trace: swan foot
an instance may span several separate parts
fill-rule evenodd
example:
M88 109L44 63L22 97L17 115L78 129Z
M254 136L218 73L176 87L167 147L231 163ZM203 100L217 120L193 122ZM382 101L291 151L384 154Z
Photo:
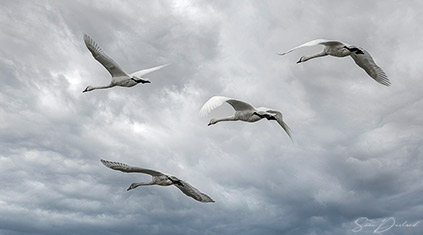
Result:
M365 53L361 50L355 47L354 48L350 48L346 46L343 47L345 48L349 51L351 52L355 52L357 54L363 54Z
M260 118L264 118L264 116L256 112L255 112L252 114L259 116Z
M141 84L148 83L152 83L148 80L138 79L132 78L131 79L137 83L143 83Z
M173 183L171 184L174 184L184 187L184 186L181 182L180 180L174 180L170 177L167 178Z
M261 118L265 118L269 119L270 116L265 114L262 114L264 115L257 113L259 112L256 112L252 113L260 117Z
M268 120L275 120L277 119L273 116L268 114L260 114L257 112L252 113L260 117L261 118L266 118Z

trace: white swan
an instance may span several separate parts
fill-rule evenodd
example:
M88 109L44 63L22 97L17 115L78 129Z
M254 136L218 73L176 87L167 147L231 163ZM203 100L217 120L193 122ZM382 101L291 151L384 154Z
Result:
M106 68L112 76L110 84L105 86L100 86L96 87L92 86L87 86L83 92L91 91L97 89L103 89L110 88L115 86L130 87L134 86L140 83L150 83L149 80L142 79L143 74L144 75L160 69L168 65L166 64L151 68L138 71L128 75L128 74L123 71L119 65L104 53L100 47L96 44L92 38L85 34L84 39L85 44L92 54L94 58Z
M152 176L152 181L145 183L132 183L127 190L128 191L135 188L139 186L152 185L157 185L164 186L175 185L179 189L186 195L193 198L198 201L203 202L215 202L209 196L201 192L186 182L181 180L174 176L169 176L157 171L138 167L132 167L122 163L108 161L101 159L101 161L105 166L110 168L114 170L117 170L128 173L141 173L148 174Z
M276 120L279 124L285 131L292 140L291 131L287 124L283 121L283 117L281 112L273 110L269 108L263 107L256 108L249 104L245 102L232 98L221 96L213 96L201 107L200 114L205 117L208 114L214 109L226 102L232 106L236 112L233 116L226 117L222 118L212 118L208 125L212 125L222 121L235 121L239 120L247 122L255 122L264 118L268 120Z
M392 85L387 76L382 69L378 66L376 64L369 53L365 50L361 48L339 41L333 40L320 39L316 39L293 48L286 52L279 54L280 55L284 55L293 51L300 48L311 46L320 45L324 45L325 47L323 51L319 53L309 56L302 56L297 63L305 62L311 59L315 58L329 55L339 57L351 56L357 65L366 71L366 73L376 81L381 84L388 86Z

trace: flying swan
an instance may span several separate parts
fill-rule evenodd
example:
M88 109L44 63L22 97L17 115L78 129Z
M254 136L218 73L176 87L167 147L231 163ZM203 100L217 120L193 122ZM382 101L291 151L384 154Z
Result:
M128 75L126 72L124 72L118 64L104 53L103 51L96 43L92 38L85 34L84 39L85 44L91 53L93 57L107 69L112 76L110 84L105 86L96 86L98 87L91 86L87 86L83 92L91 91L97 89L103 89L110 88L115 86L130 87L134 86L140 83L144 84L145 83L150 83L150 81L142 78L143 75L147 74L160 69L168 65L166 64L151 68L138 71Z
M370 54L365 50L361 48L339 41L322 39L316 39L303 44L291 49L286 52L278 54L280 55L284 55L293 51L300 48L318 45L326 46L322 52L313 55L307 56L302 56L297 63L305 62L311 59L328 55L332 56L339 57L351 56L357 65L366 71L366 73L376 81L381 84L387 86L392 85L387 76L381 68L377 66Z
M262 107L256 108L249 104L243 101L232 98L221 96L213 96L203 105L200 111L200 115L205 116L211 112L214 109L220 106L225 102L231 105L235 109L235 114L232 116L221 118L212 118L209 123L208 126L215 124L222 121L235 121L239 120L247 122L255 122L265 118L268 120L276 120L279 124L285 131L292 141L291 131L287 124L283 121L283 117L281 112L273 110L269 108Z
M132 189L136 188L140 186L153 185L167 186L171 185L175 185L179 189L186 195L193 198L198 201L206 203L207 202L215 202L209 196L201 192L186 182L181 180L174 176L169 176L157 171L138 167L134 167L121 163L117 162L113 162L101 159L101 161L105 166L114 170L117 170L128 173L141 173L148 174L152 176L152 181L144 183L132 183L127 190L128 191Z

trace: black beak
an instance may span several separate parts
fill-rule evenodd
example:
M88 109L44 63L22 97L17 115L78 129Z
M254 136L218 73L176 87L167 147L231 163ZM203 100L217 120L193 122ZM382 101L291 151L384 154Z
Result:
M302 62L301 59L301 58L296 62L297 64Z
M207 125L210 126L212 124L210 123Z

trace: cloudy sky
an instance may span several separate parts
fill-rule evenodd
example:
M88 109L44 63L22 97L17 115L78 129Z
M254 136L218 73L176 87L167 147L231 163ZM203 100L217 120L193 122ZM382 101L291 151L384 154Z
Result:
M0 235L32 234L337 234L371 234L385 220L385 227L397 224L382 234L423 234L423 79L423 30L422 1L338 1L297 0L289 1L77 1L25 1L5 0L0 9L0 158ZM336 39L365 48L389 77L393 86L386 87L375 82L348 57L342 58L327 57L300 64L294 63L302 56L321 51L321 47L305 48L283 56L276 55L300 44L318 38ZM280 110L293 133L293 143L276 123L263 120L256 123L224 122L208 127L208 119L232 114L231 106L224 105L205 117L198 116L201 106L213 95L223 95L247 101L256 106L265 106ZM115 88L82 93L87 85L107 85L111 76L90 54L83 42L84 33L89 34L127 73L167 63L171 65L146 76L153 83L129 88ZM100 162L100 158L158 170L182 178L217 201L205 205L185 196L175 187L149 186L126 192L130 183L151 180L148 175L126 174L106 168ZM415 227L399 227L404 223Z

